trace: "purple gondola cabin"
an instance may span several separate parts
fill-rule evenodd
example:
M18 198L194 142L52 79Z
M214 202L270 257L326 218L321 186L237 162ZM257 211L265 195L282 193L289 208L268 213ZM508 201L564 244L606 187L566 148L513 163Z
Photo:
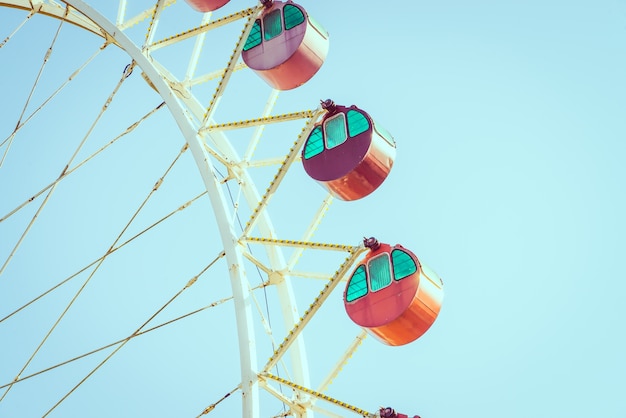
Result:
M289 90L297 87L305 83L314 76L321 67L327 55L329 47L329 40L328 33L308 15L304 8L291 1L277 1L267 0L263 1L265 8L261 11L254 24L243 48L242 58L246 65L269 84L273 88L280 90Z
M353 201L367 196L379 187L387 177L392 167L396 153L395 141L389 133L372 119L369 114L354 106L347 107L336 105L330 100L326 100L321 105L327 112L320 122L315 125L305 142L302 153L302 161L306 173L329 191L334 196L347 201Z

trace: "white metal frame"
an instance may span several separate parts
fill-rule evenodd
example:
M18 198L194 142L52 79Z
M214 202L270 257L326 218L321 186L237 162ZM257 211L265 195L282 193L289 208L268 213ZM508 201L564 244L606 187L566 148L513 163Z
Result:
M209 24L210 14L203 16L202 27L193 32L197 38L184 80L178 80L165 68L150 56L151 46L166 47L169 42L153 41L160 11L173 0L158 0L154 8L125 21L126 0L120 0L116 23L111 22L83 0L61 0L67 5L81 13L71 11L64 19L100 36L124 50L145 75L149 82L163 99L177 124L192 154L208 193L223 245L228 266L236 314L241 369L242 417L258 417L260 413L259 386L293 408L298 417L312 417L312 410L320 410L314 405L317 399L325 399L312 390L296 390L296 399L288 399L267 383L268 372L288 350L292 361L293 385L304 388L311 387L305 345L301 332L363 248L329 248L333 250L347 251L350 255L338 273L328 284L323 294L314 301L302 317L296 304L290 277L285 272L291 271L322 217L332 198L328 197L304 234L296 252L290 260L286 260L279 245L265 245L272 274L271 284L276 285L281 306L285 329L292 331L263 368L259 370L252 313L253 301L244 265L244 258L253 259L243 244L252 239L249 235L255 226L263 237L276 237L269 215L264 209L289 167L299 156L299 149L316 121L324 112L321 108L311 111L284 115L283 120L309 119L292 151L287 157L265 196L260 194L246 167L253 149L271 112L278 93L273 91L259 120L248 122L248 126L258 126L245 156L241 157L231 145L224 132L228 127L215 124L211 117L232 72L242 68L235 58L230 61L225 72L193 79L204 40L204 31ZM229 204L214 171L211 156L220 156L229 161L229 169L240 182L244 197L251 208L257 206L257 211L245 228L241 237L235 232ZM0 0L0 6L14 7L63 19L67 8L54 1L32 0ZM203 106L189 91L191 85L219 75L222 80L208 108ZM151 12L153 20L143 46L138 46L124 33L124 29L143 18L149 18ZM319 389L323 391L365 336L360 334L336 365ZM228 22L252 15L256 9L248 9L224 19ZM239 53L249 30L249 26L242 33L235 55Z
M155 65L128 37L111 22L82 0L63 0L69 5L78 10L95 23L131 57L147 76L168 107L187 143L195 161L209 196L224 247L228 264L237 320L241 370L241 385L243 404L242 415L248 417L259 417L259 400L255 341L252 317L252 305L250 292L243 264L242 250L232 226L232 218L227 206L227 202L219 183L214 174L214 170L209 156L204 148L202 139L198 135L197 130L186 115L180 102Z

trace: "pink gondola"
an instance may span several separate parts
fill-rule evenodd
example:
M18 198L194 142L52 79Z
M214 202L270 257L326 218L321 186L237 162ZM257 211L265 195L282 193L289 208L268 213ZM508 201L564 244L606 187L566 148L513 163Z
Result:
M207 12L214 11L222 7L227 4L230 0L185 0L189 5L197 11L202 12Z
M315 125L304 145L302 153L302 161L306 173L340 199L351 201L367 196L380 186L390 173L396 154L395 142L389 133L378 124L365 112L355 106L346 107L336 105L330 100L326 100L321 105L328 111L321 121Z
M409 418L409 416L405 414L399 413L397 413L394 409L389 407L385 408L381 407L378 412L378 416L381 418ZM413 418L420 418L420 416L414 414Z
M387 244L380 243L374 238L365 239L365 244L371 252L360 262L353 272L344 291L344 305L349 318L385 344L393 346L408 344L423 335L435 321L440 311L443 298L443 282L435 273L417 259L413 253L400 245L391 246Z
M312 19L308 15L302 6L296 4L289 0L285 2L268 0L263 0L265 7L260 13L254 24L243 48L242 57L245 64L275 89L282 90L287 90L295 88L303 84L313 77L321 67L328 53L329 42L328 33Z

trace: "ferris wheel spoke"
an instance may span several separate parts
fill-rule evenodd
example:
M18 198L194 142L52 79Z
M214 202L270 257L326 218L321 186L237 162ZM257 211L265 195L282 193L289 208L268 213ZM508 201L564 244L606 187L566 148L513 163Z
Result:
M126 337L87 352L43 369L18 379L10 383L6 383L0 386L0 389L10 386L43 374L82 359L93 355L112 347L114 347L126 341L155 331L202 312L230 301L232 301L232 295L231 297L223 298L212 303L154 326L132 334ZM220 258L224 256L223 251L219 256Z
M8 142L0 160L0 169L3 164L15 137L15 134L22 124L22 118L23 118L27 108L43 73L45 67L51 55L61 29L69 12L69 8L66 8L65 14L60 21L52 40L43 58L43 60L29 93L26 99L20 115L12 133L0 146L3 146L8 140Z
M206 32L200 34L196 37L194 45L184 78L184 82L186 82L193 78L196 71L205 42L206 38ZM213 12L203 13L201 24L202 25L209 23Z
M355 247L350 254L311 304L307 310L305 310L298 323L295 324L278 348L274 352L262 370L266 372L272 368L276 363L285 353L293 343L313 316L320 308L341 280L357 259L360 254L366 250L362 247Z
M329 373L319 386L318 385L317 391L321 393L325 392L328 387L334 380L338 376L340 372L361 345L366 337L367 337L367 333L363 330L362 330L341 356Z
M260 161L252 159L254 152L264 128L268 125L275 123L289 122L301 119L307 120L307 126L311 118L317 117L317 111L305 110L307 111L291 112L286 114L276 115L264 115L258 118L241 121L229 122L220 124L214 123L198 131L206 140L203 142L206 149L220 161L220 163L231 168L239 166L242 167L249 167L284 164L286 160L290 160L289 164L294 161L294 157L290 159L290 154L272 158L274 159ZM257 127L250 139L244 158L242 159L235 150L231 142L224 132L228 130L235 130L250 127ZM268 107L275 98L271 96L268 105ZM297 155L297 150L292 149L291 154L295 151ZM241 170L243 175L245 175L245 170ZM306 131L306 124L302 131ZM210 139L211 145L207 144Z
M206 73L205 75L196 76L187 80L183 85L190 87L197 86L216 79L222 76L226 70L225 68L221 68L221 69ZM233 69L233 73L247 68L244 62L237 62ZM204 112L204 108L200 114L201 116ZM202 118L197 118L200 120Z
M135 65L134 60L131 64L127 65L123 72L121 77L111 93L108 97L86 133L61 173L61 177L67 169L68 170L81 149L101 119L104 114L108 109L114 98L119 91L122 85L132 72Z
M172 162L167 168L164 173L156 182L144 200L139 206L113 242L103 257L99 258L96 263L92 263L93 268L86 279L50 328L16 376L15 380L19 379L20 377L28 367L70 309L108 257L112 254L114 249L132 223L148 201L159 188L167 174L170 172L182 154L186 151L187 147L184 145ZM35 216L7 259L3 268L6 266L32 224L37 216ZM10 384L0 398L0 403L4 399L14 385ZM40 207L38 212L42 209L47 199L55 188L50 189L46 199ZM109 99L113 98L110 95Z
M265 116L258 118L234 122L229 122L211 125L208 126L200 131L200 133L207 131L221 131L252 127L265 126L271 124L303 119L309 119L313 117L315 113L313 109L304 111L294 112L270 116Z
M0 147L4 146L8 141L12 141L17 132L21 129L38 113L55 97L86 67L108 44L105 44L100 48L77 69L58 87L54 91L51 95L50 95L32 112L22 121L23 115L19 118L18 122L13 132L4 140L0 143ZM2 161L3 161L8 149L4 154ZM28 105L28 102L23 109L25 110ZM2 162L0 161L0 167L2 166Z
M34 195L29 199L3 217L0 221L1 222L11 216L47 191L43 201L33 216L15 245L5 260L0 270L0 276L3 273L20 246L53 193L60 181L66 177L74 171L106 148L114 143L118 139L138 126L138 122L130 126L125 133L117 137L104 147L86 159L71 170L69 170L69 167L88 137L89 133L84 137L81 143L65 166L59 177L52 183ZM147 115L146 118L161 107L160 105ZM181 151L174 162L175 162L186 149L186 146ZM90 129L90 133L97 122L96 120ZM110 96L106 103L110 103L112 96ZM168 168L169 172L174 163ZM106 108L108 104L104 107L102 113ZM159 187L155 185L155 190ZM103 114L101 113L97 119Z
M132 132L151 116L164 106L164 102L162 102L131 125L123 132L112 139L106 144L96 151L72 167L67 169L55 180L34 194L28 199L0 218L1 223L19 211L42 195L44 193L54 187L60 182L74 172L115 143L122 138Z
M157 0L157 1L153 9L153 12L146 32L144 46L143 44L142 50L146 49L148 44L151 43L155 35L161 13L166 4L166 0Z
M273 351L276 348L277 344L274 337L273 329L269 315L269 310L267 304L267 296L265 283L256 287L263 291L263 295L265 299L266 305L267 319L260 304L253 290L257 290L256 289L251 288L251 296L254 303L256 307L259 319L262 325L271 345ZM289 379L289 370L286 366L282 358L280 362L282 367L282 368ZM276 372L279 376L281 374L278 370L279 366L277 363L276 368Z
M122 31L126 30L131 27L134 26L147 19L150 19L156 11L156 5L143 11L128 19L124 21L124 19L126 12L126 8L127 0L120 0L116 22L116 26ZM167 0L164 5L165 7L170 6L176 2L176 0Z
M288 408L288 411L301 410L302 408L295 400L285 395L282 390L282 387L277 388L269 384L269 382L260 375L260 385L264 390L277 399L286 407ZM290 379L285 379L286 382ZM284 416L283 414L278 416Z
M21 23L19 23L15 29L0 42L0 48L4 47L7 42L29 21L37 12L38 10L41 6L38 6L30 10L28 14Z
M260 141L264 131L266 125L259 125L255 129L253 134L250 139L248 146L243 156L243 161L250 161ZM272 89L267 100L261 116L263 118L269 117L271 114L277 101L280 91L276 89Z
M100 111L84 136L63 168L57 179L49 188L41 204L19 238L0 268L0 276L1 276L34 224L36 220L54 192L58 184L58 180L64 177L67 171L93 131L95 127L102 117L125 80L132 71L133 62L125 70L117 84L106 100Z
M146 46L146 49L151 52L161 48L173 45L177 43L196 36L205 34L209 31L237 21L255 14L258 10L258 8L248 8L212 21L204 22L199 26L182 32L178 34L167 37L154 42Z
M271 320L268 299L267 289L271 284L273 274L271 269L252 255L252 250L249 244L246 244L246 250L242 254L255 265L260 277L262 271L269 277L268 281L264 281L261 276L261 284L255 288L250 288L250 295L257 309L258 316L266 334L268 336L272 351L276 349L277 344L275 340ZM256 296L255 290L262 291L265 304L265 314ZM280 365L289 378L290 372L283 359L280 360ZM275 364L276 374L280 376L279 364Z
M45 206L53 192L56 186L52 186L44 198L43 201L33 216L20 236L0 268L0 277L6 269L9 264L34 224L36 220Z
M31 14L39 14L61 19L65 19L66 21L82 28L97 35L102 36L100 28L89 19L85 18L82 14L72 11L66 16L67 7L55 1L37 0L2 0L0 3L0 7L4 7L15 8L27 11Z
M5 321L59 288L100 262L105 258L119 250L127 245L162 223L174 215L184 210L196 201L207 194L207 191L202 192L192 199L186 202L140 231L125 241L109 250L99 258L91 262L52 287L37 296L33 299L1 318L0 319L0 323Z
M274 246L295 247L301 249L319 249L335 251L352 253L359 247L343 244L324 243L320 242L301 241L282 239L278 239L259 237L245 237L240 241L246 242L263 244L269 246Z
M196 283L199 277L203 275L214 263L224 256L223 252L219 254L197 274L190 279L185 285L164 304L158 309L128 337L118 344L116 348L99 363L82 379L73 387L56 403L42 416L46 417L64 401L80 386L117 353L132 339L138 335L148 324L184 292Z
M236 392L241 389L241 385L239 385L227 393L217 401L214 403L205 408L196 418L198 418L204 415L206 415L215 409L217 405L218 405L222 402L227 398Z
M221 78L210 102L206 110L202 120L202 125L206 126L210 121L221 97L235 68L248 36L254 24L255 20L253 16L250 16L240 35L235 47L229 59L225 70ZM258 11L264 6L260 5L254 11Z
M121 26L124 20L127 4L127 0L119 0L117 13L115 23L117 26Z
M376 415L367 411L336 399L319 392L290 381L279 377L267 372L265 372L260 375L261 378L271 380L287 386L294 390L316 398L333 404L353 413L361 415L363 417L373 417ZM317 409L321 412L323 410Z
M322 220L334 198L330 193L324 199L312 218L308 226L300 239L303 242L308 242L313 237L314 233L320 225ZM296 249L291 256L287 263L288 270L292 271L304 251L304 247Z
M277 189L287 172L289 166L298 158L300 150L302 146L318 117L322 114L323 111L320 107L307 122L303 128L296 141L285 158L263 196L254 210L254 212L247 224L243 234L244 236L248 235L251 230L259 218L259 215L263 212L269 201L272 195Z

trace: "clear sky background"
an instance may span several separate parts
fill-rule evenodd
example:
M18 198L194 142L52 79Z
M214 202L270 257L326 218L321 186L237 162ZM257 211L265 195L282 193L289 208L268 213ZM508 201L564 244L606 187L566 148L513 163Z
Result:
M625 254L626 58L626 2L617 0L553 2L452 1L418 2L301 1L331 35L330 53L323 68L306 86L280 95L276 112L312 109L325 98L364 109L394 135L399 151L390 177L373 195L356 202L334 202L314 240L356 245L364 235L408 247L445 280L445 299L439 319L424 337L405 347L387 347L368 337L327 393L371 412L382 405L425 418L626 417L625 279L621 264ZM134 132L137 139L115 147L58 187L37 224L0 278L0 318L103 254L184 143L165 108ZM131 341L50 416L195 416L238 384L232 305L225 304ZM29 374L129 335L221 250L206 197L159 227L156 234L128 247L102 268L24 374ZM0 172L0 217L55 178L92 122L130 59L107 48L54 104L18 135ZM36 16L1 49L0 141L12 132L58 24ZM0 323L0 385L9 384L88 275L84 274L51 296ZM0 403L0 417L41 416L103 359L110 350L16 384ZM97 149L161 102L135 70L80 154ZM360 330L345 317L339 288L306 337L314 383L325 375L327 354L341 351ZM304 217L326 195L298 170L270 210L281 238L298 240L309 220ZM30 106L31 110L102 44L97 38L64 27ZM129 237L202 191L202 184L188 152L124 237ZM215 119L221 122L256 117L270 90L250 73L234 77ZM222 261L159 318L164 321L227 296L228 274ZM0 263L4 261L36 208L31 207L0 224ZM200 62L214 70L225 64L242 22L207 39L216 50ZM201 18L180 1L167 11L172 27L194 27ZM0 9L0 39L7 36L26 14ZM294 282L301 310L316 296L321 283L309 286ZM285 154L303 125L295 123L289 137L269 136L272 147ZM238 392L208 416L238 416ZM302 261L333 273L340 262L313 255ZM234 0L219 15L254 5ZM254 172L259 190L265 190L268 175ZM283 341L277 312L272 317L278 342ZM260 344L259 365L264 363L271 347ZM163 53L163 62L175 68L177 57ZM116 10L109 5L96 5L112 19ZM146 27L140 25L133 32L139 40ZM262 280L250 272L253 287ZM263 416L277 415L281 410L269 409ZM170 33L163 15L163 36Z

